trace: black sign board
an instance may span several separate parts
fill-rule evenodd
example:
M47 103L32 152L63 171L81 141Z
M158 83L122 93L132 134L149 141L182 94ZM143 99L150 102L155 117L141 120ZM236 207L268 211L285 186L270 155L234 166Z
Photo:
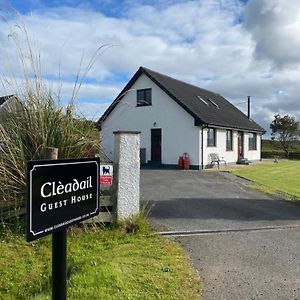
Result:
M98 158L81 159L29 161L27 165L27 184L28 188L27 197L27 241L31 241L98 215L99 211L99 170L100 162Z

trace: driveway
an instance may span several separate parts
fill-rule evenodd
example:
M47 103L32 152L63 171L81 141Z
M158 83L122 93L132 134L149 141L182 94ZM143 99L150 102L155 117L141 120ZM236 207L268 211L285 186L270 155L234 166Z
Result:
M141 170L141 201L151 207L150 214L151 224L159 231L176 239L189 254L194 265L199 271L204 281L205 287L204 299L300 299L300 206L277 199L273 199L262 193L246 186L250 183L231 174L203 171L153 170Z

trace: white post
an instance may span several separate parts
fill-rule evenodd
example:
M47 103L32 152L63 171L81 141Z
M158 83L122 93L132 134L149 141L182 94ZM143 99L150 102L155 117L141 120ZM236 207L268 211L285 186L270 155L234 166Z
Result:
M114 168L114 184L117 195L117 218L119 219L128 218L135 214L139 213L140 203L140 132L134 131L117 131L115 133Z

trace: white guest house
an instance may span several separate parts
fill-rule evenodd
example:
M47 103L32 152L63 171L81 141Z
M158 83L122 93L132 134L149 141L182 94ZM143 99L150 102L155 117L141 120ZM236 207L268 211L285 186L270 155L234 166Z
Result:
M113 131L141 131L141 163L159 165L163 167L176 167L180 156L187 152L190 159L191 169L201 169L211 165L212 159L216 154L228 163L243 162L246 158L252 161L261 159L261 136L264 132L263 128L249 118L223 97L218 94L178 80L143 67L139 69L98 121L100 125L102 149L109 158L113 160L114 138Z

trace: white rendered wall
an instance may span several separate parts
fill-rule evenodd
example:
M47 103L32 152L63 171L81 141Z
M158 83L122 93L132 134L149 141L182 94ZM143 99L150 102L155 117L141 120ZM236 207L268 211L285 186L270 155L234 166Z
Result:
M210 165L211 161L208 154L216 153L228 163L236 163L238 159L238 130L233 130L233 147L231 151L226 151L226 129L222 129L216 128L217 142L215 147L207 147L207 129L204 127L203 132L204 141L203 139L204 149L204 154L203 152L204 160L204 166ZM261 143L260 134L257 133L257 150L249 150L248 139L248 132L244 132L244 157L250 160L259 160L261 157Z
M203 131L204 142L203 140L204 148L204 166L206 165L210 165L211 161L209 157L209 154L213 153L217 153L218 154L220 158L224 159L227 163L233 163L237 162L237 131L233 131L233 146L232 150L228 151L226 149L226 131L227 130L223 129L216 128L216 145L215 147L207 146L207 128L204 128Z
M244 157L249 159L250 160L259 160L261 157L261 135L257 133L256 136L257 139L256 144L257 145L256 150L249 150L249 139L248 132L245 132L244 135Z
M194 126L194 118L190 115L144 74L142 74L104 122L101 129L101 140L102 148L107 155L112 159L114 142L113 131L141 131L141 148L146 148L146 161L151 160L151 129L162 128L162 164L177 164L179 156L186 152L189 154L192 166L201 164L199 157L200 155L200 136L199 127ZM152 106L136 107L137 102L136 89L152 88Z

